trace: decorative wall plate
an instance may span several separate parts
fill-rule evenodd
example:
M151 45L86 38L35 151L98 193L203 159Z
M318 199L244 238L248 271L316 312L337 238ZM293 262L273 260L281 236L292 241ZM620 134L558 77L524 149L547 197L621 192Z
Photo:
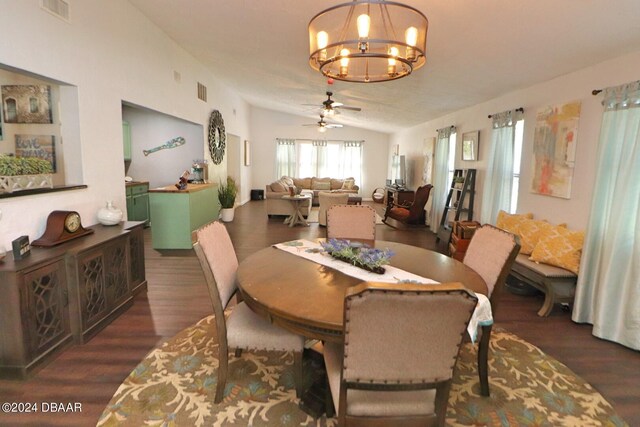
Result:
M221 113L217 110L213 110L210 117L208 138L210 154L214 164L220 164L224 157L224 153L226 145L226 134L223 119Z

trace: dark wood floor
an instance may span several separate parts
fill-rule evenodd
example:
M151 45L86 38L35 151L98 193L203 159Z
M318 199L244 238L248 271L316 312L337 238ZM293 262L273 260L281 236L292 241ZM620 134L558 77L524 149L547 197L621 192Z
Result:
M148 293L137 297L132 307L85 345L71 347L27 381L0 381L0 402L37 402L82 403L82 413L53 414L42 413L18 415L0 413L0 426L31 425L88 426L93 425L121 382L147 353L161 342L212 312L202 272L192 250L157 251L150 248L150 230L146 229L146 253ZM536 313L542 303L542 296L523 297L505 291L496 317L496 324L520 336L562 362L595 387L631 426L640 426L640 353L593 337L589 326L572 323L569 313L556 308L548 318L539 318ZM282 224L282 218L266 218L263 202L253 201L236 210L236 218L228 227L240 261L257 250L277 242L302 237L307 238L324 237L324 229L317 226L288 228ZM401 242L431 249L437 249L434 235L425 229L401 230L378 224L376 232L379 239Z

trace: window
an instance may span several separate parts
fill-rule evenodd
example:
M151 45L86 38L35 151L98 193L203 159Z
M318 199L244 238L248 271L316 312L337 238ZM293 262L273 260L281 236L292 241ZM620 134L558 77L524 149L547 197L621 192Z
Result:
M292 140L278 139L276 173L278 178L284 175L302 178L307 177L355 178L357 184L362 186L362 154L363 144L359 141Z
M515 129L514 144L513 174L512 181L512 189L510 211L512 214L516 213L519 190L519 183L521 167L521 159L523 140L524 120L520 119L516 123Z
M39 112L39 107L37 98L31 97L29 100L30 109L30 113L35 114Z

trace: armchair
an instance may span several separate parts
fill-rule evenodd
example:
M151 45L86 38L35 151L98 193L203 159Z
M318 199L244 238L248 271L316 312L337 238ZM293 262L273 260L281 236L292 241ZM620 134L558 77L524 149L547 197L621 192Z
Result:
M392 208L386 209L383 221L388 226L387 219L391 218L404 224L420 224L424 225L425 217L424 208L430 195L430 192L433 187L431 184L427 184L418 188L413 201L403 205L398 204L394 204Z

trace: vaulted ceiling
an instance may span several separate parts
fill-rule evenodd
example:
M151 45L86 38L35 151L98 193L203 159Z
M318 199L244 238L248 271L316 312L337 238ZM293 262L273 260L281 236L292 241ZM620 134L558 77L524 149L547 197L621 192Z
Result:
M640 0L537 0L533 1L495 0L401 0L423 12L429 20L427 47L427 64L408 77L392 82L369 84L335 82L331 87L338 102L363 108L361 112L344 111L334 121L348 125L387 132L416 125L517 89L527 87L618 56L640 50ZM341 1L279 0L128 0L180 45L207 66L215 76L235 90L252 105L317 119L318 112L302 104L322 104L328 86L326 78L309 66L307 25L313 15Z

